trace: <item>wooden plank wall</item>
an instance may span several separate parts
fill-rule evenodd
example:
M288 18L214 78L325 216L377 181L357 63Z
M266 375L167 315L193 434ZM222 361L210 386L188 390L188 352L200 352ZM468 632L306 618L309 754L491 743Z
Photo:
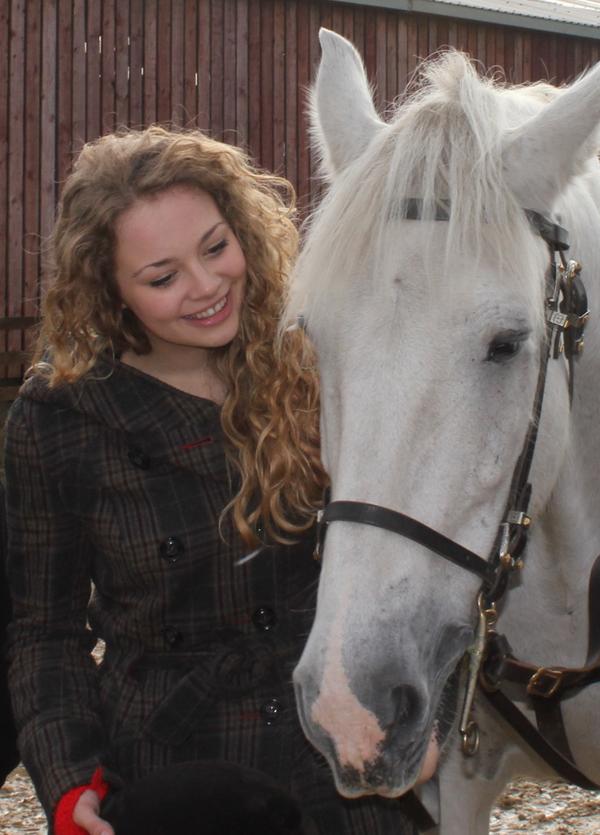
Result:
M317 32L322 24L350 38L363 54L381 111L401 92L419 60L445 44L463 49L487 67L498 65L512 82L543 78L563 83L600 59L600 45L597 41L333 2L310 0L0 0L0 377L19 376L19 364L6 365L3 351L21 351L25 345L21 321L11 331L4 318L37 316L43 246L51 227L60 185L68 172L74 155L84 142L124 124L142 126L156 121L199 127L224 140L246 146L261 164L288 177L298 190L302 208L316 195L306 134L305 93L319 55Z

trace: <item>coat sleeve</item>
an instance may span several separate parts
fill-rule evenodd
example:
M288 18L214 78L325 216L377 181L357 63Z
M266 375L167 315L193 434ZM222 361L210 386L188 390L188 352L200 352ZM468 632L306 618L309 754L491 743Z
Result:
M60 797L73 787L88 783L98 765L105 741L102 723L99 715L96 665L90 654L95 642L87 624L87 608L91 590L90 571L91 556L80 520L62 503L60 487L66 444L76 444L76 437L65 437L65 428L60 411L48 404L18 399L12 407L6 426L5 444L8 538L7 572L13 601L13 621L9 630L9 682L21 756L30 774L47 815L51 817Z
M16 746L16 732L14 726L7 685L7 672L5 656L5 641L7 625L10 619L10 603L5 573L6 545L5 516L5 495L3 486L0 482L0 788L9 774L17 765L19 758Z

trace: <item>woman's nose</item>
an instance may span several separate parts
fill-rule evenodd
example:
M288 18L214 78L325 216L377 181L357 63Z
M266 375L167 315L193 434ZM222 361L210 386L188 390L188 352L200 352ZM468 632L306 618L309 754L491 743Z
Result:
M189 293L191 297L196 298L208 297L214 294L221 283L221 279L207 268L201 263L196 263L190 267L189 274Z

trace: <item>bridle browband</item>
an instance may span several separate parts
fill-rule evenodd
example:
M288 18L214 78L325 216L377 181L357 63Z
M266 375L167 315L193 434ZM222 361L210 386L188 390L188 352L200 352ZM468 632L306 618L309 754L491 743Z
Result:
M483 692L525 741L564 778L585 788L598 788L575 767L566 739L558 702L551 711L554 728L550 729L547 707L551 698L559 699L565 692L600 679L600 640L592 639L586 668L543 668L516 661L505 638L495 631L496 605L506 591L510 574L523 567L524 553L531 521L528 510L531 493L530 475L544 395L548 360L564 355L569 366L569 395L573 394L574 362L583 349L583 333L589 314L578 262L566 260L564 253L569 247L567 230L535 211L524 210L529 223L546 244L550 255L545 306L546 329L532 411L522 449L514 469L505 509L492 550L487 560L421 522L398 511L366 502L339 500L328 503L319 512L316 557L320 557L327 528L331 523L340 521L375 526L408 538L455 565L479 577L482 583L477 599L478 617L475 641L470 651L468 684L460 722L463 752L471 756L478 750L479 732L470 715L477 684L482 686ZM544 737L500 690L501 680L521 681L530 700L542 702L537 706L538 726L544 726ZM433 207L425 207L419 198L401 200L401 217L411 220L449 221L451 208L449 201L440 201ZM600 556L593 583L596 591L600 590ZM598 654L597 663L591 663L590 655ZM598 644L597 653L592 652L592 643Z

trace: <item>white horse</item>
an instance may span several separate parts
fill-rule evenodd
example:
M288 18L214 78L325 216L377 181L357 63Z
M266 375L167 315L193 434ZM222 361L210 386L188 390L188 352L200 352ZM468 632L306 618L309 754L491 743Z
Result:
M600 181L597 154L600 119L600 65L564 90L545 85L510 87L480 78L464 55L453 51L425 64L420 87L384 122L376 114L361 58L349 41L322 29L322 58L312 99L313 134L330 187L311 224L290 292L288 321L301 314L317 350L322 381L322 437L324 461L332 480L332 501L364 502L401 512L487 560L504 519L513 475L531 421L546 341L548 308L550 251L540 229L540 215L569 230L571 256L581 260L591 312L600 310ZM396 798L417 785L431 810L438 798L439 831L447 835L488 833L490 806L507 781L516 775L551 778L554 770L536 755L478 690L471 715L481 731L479 750L469 758L462 756L458 731L467 677L461 658L473 645L477 623L486 622L487 596L479 617L476 602L485 572L464 569L422 543L342 514L328 518L315 623L294 676L301 719L307 735L329 760L339 792L349 797L372 793ZM507 594L490 593L498 602L498 630L506 636L516 657L535 666L584 665L588 643L588 582L600 545L600 329L592 318L582 356L570 364L563 354L548 359L542 412L529 481L534 489L528 507L505 532L518 538L532 519L522 572L503 544L499 550L509 580ZM570 692L563 704L564 723L575 764L592 781L600 781L600 685ZM520 709L531 716L531 702L518 696Z

